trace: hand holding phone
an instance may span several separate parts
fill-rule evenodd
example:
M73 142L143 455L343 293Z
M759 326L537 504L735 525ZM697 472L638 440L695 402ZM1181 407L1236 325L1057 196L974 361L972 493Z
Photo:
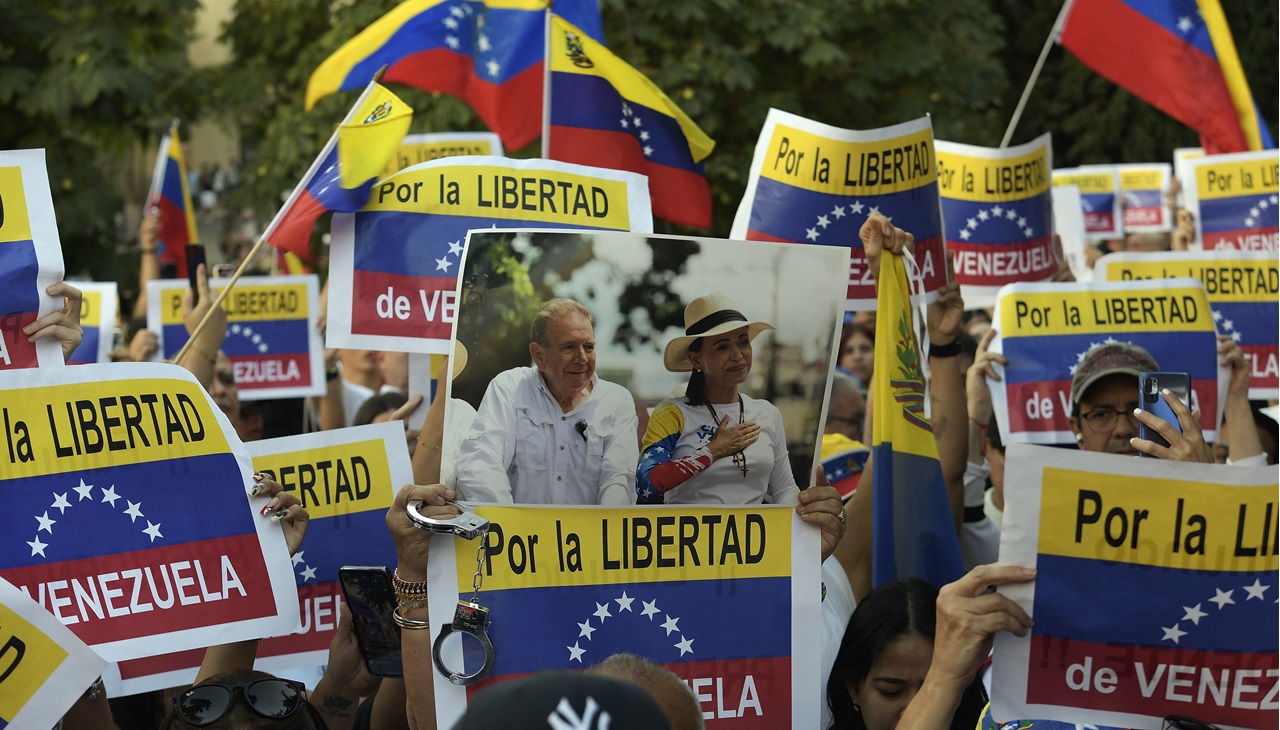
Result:
M347 604L352 616L355 635L366 665L371 674L382 677L403 677L399 629L393 618L396 601L390 573L384 566L344 566L339 569L339 577Z
M1164 398L1162 391L1167 390L1182 403L1189 408L1190 380L1188 373L1158 372L1143 372L1139 374L1140 405L1141 409L1169 423L1178 433L1182 433L1182 428L1178 418ZM1150 441L1166 448L1170 447L1168 440L1153 428L1140 422L1139 437ZM1148 454L1141 452L1142 457L1155 458Z

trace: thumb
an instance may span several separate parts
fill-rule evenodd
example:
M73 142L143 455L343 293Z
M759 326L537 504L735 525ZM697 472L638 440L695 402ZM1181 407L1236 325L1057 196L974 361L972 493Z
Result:
M339 601L339 609L340 615L336 631L339 636L350 632L352 627L352 618L351 613L346 601Z
M818 463L817 467L816 480L816 486L830 486L830 482L825 473L825 471L822 465Z
M877 251L882 250L885 234L881 222L888 222L877 213L868 217L860 229L859 234L865 249L873 249Z

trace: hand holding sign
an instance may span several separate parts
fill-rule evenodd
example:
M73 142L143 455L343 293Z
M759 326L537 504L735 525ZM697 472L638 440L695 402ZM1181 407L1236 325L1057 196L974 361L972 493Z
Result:
M28 335L29 342L34 343L43 338L53 336L59 343L65 360L69 359L82 340L83 334L79 320L80 316L82 295L80 290L60 280L46 288L46 293L53 298L62 297L64 302L63 308L42 317L23 328L23 332Z
M943 587L939 593L936 605L937 618L933 657L928 678L942 680L946 686L962 689L970 683L987 656L995 634L999 631L1007 631L1021 637L1026 635L1034 622L1023 609L1007 597L989 589L996 586L1031 581L1035 575L1035 569L1020 566L992 564L976 567L960 579Z

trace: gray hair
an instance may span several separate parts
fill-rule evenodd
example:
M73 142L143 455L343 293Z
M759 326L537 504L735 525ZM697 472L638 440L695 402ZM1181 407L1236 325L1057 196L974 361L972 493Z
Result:
M537 311L533 319L531 330L531 340L545 347L551 344L547 340L547 335L551 320L574 316L580 316L588 320L594 328L595 321L589 310L582 304L574 300L566 298L553 298L543 303Z

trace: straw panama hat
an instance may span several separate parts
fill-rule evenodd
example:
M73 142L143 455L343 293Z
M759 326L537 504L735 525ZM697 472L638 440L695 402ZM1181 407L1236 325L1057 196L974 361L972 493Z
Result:
M690 372L693 368L687 357L690 344L696 339L722 334L747 326L749 338L753 340L762 331L774 329L773 325L761 321L751 322L739 311L735 302L725 294L714 293L693 299L686 307L684 315L686 335L674 338L666 346L664 354L664 366L671 372Z

